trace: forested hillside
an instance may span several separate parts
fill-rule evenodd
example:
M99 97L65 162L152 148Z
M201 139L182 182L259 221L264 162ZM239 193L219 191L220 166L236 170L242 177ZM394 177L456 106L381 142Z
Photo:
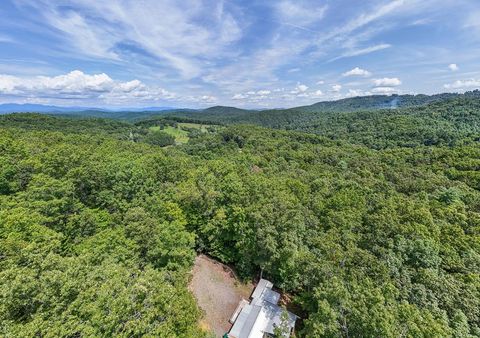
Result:
M362 96L342 99L334 101L327 101L316 103L312 105L295 108L292 109L307 112L317 112L321 111L326 112L343 112L367 110L394 108L400 108L424 105L431 103L443 101L454 98L475 95L473 92L465 95L462 94L448 93L429 95L420 94L416 95L382 95Z
M319 102L311 105L298 107L287 109L271 109L263 110L241 109L233 107L221 106L216 106L201 110L179 110L165 111L163 115L182 117L227 123L237 122L242 122L259 123L263 125L266 121L270 121L270 125L280 125L286 121L282 121L293 113L293 118L299 113L307 113L300 116L309 117L316 117L310 113L329 113L367 111L386 109L391 109L420 106L436 102L440 102L456 98L466 98L479 97L480 93L477 91L462 94L447 93L432 95L378 95L355 97L336 100Z
M480 337L480 189L479 102L464 97L423 107L373 112L314 115L310 123L295 114L289 127L319 134L246 126L228 126L201 133L191 133L188 144L165 148L146 143L150 122L136 125L99 119L89 120L53 118L47 122L39 115L13 115L0 120L0 335L10 337L141 337L202 337L198 324L201 314L186 287L195 252L204 252L236 267L243 278L252 279L260 273L291 294L303 319L297 329L298 337Z
M303 131L326 136L332 139L342 139L352 143L362 144L377 149L398 146L414 147L420 145L449 145L459 142L463 142L472 137L478 136L480 128L480 91L475 91L462 94L442 94L430 96L425 95L379 96L361 97L329 102L321 102L311 106L294 108L286 110L246 111L232 110L228 107L217 108L201 112L177 113L169 115L187 117L200 121L204 120L226 124L253 124L272 128ZM391 109L392 102L395 102L395 109Z
M295 114L291 117L285 116L285 120L270 116L264 116L259 124L273 127L300 130L326 136L331 139L340 139L378 149L396 147L415 147L421 145L451 145L478 140L480 133L480 99L474 98L457 98L441 102L433 103L423 106L409 108L365 111L359 112L336 112L316 114Z

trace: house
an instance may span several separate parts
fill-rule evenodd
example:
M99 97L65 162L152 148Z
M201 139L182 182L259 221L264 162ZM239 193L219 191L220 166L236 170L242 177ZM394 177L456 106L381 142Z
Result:
M285 337L289 337L294 327L297 316L292 313L285 310L278 305L280 294L272 290L273 285L269 280L261 279L255 289L251 297L251 301L242 300L229 321L234 323L227 336L231 338L259 338L272 337L274 333L274 328L282 325L287 327L288 333ZM282 318L283 312L287 313Z

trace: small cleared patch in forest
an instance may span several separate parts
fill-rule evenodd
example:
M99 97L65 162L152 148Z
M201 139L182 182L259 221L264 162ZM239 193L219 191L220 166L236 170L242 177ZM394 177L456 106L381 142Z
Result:
M192 279L189 287L197 300L198 305L204 311L204 316L200 324L204 329L214 332L216 336L221 337L230 330L231 326L229 320L241 299L248 299L253 289L253 284L243 284L236 278L235 274L231 268L211 258L204 255L198 255L192 273Z

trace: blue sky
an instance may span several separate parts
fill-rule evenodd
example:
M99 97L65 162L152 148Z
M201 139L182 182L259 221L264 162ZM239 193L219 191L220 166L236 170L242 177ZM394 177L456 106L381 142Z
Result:
M10 102L67 105L132 107L147 106L204 107L218 104L260 108L293 106L346 97L371 94L460 92L480 88L480 0L296 0L207 1L195 0L170 1L164 0L101 1L93 0L1 0L0 8L0 103Z

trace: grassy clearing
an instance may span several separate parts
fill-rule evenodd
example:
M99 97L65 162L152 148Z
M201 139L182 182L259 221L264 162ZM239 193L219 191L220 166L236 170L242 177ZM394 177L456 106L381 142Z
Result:
M207 129L208 125L193 123L179 123L177 124L181 127L189 128L202 130L200 131L204 132L207 132Z
M160 129L160 126L153 126L149 128L152 131L156 131L161 130L175 137L175 142L178 144L183 144L188 142L189 138L189 130L196 129L203 133L208 133L210 125L206 124L188 123L182 123L177 123L177 127L165 126L164 129ZM218 130L217 127L214 128Z
M187 143L189 139L188 132L183 130L182 129L169 126L165 126L164 129L160 129L160 127L158 126L155 126L148 128L152 131L156 131L161 130L175 137L176 144L177 143Z

